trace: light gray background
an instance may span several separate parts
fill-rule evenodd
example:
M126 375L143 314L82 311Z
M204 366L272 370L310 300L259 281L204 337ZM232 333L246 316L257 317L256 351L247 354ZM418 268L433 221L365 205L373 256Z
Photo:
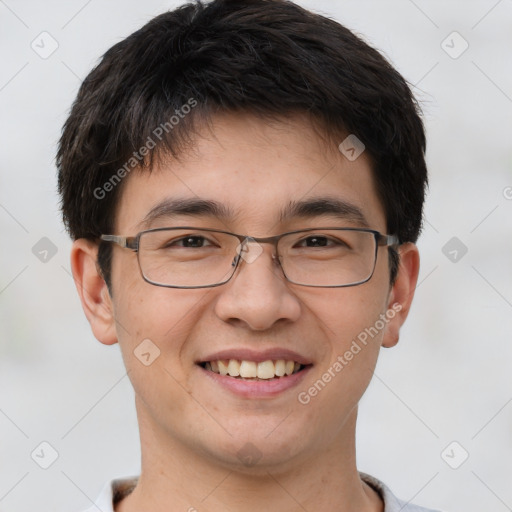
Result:
M355 30L385 53L411 83L423 105L428 133L430 181L425 228L419 244L422 256L421 274L413 309L396 348L383 351L372 383L361 404L357 443L360 469L381 478L403 499L455 512L512 511L512 336L512 148L512 0L436 1L417 0L369 1L303 1L299 4L326 13ZM39 510L70 511L88 507L107 479L139 472L139 447L132 392L117 346L105 347L94 339L82 311L69 271L69 241L60 221L54 161L56 141L80 83L100 56L110 47L154 16L182 2L119 0L26 1L0 0L0 74L1 140L0 177L0 510L14 512ZM51 240L58 252L43 263L31 250L43 236ZM32 41L49 50L50 40L40 41L45 30L58 42L58 49L45 60L30 47ZM50 449L39 444L46 440L58 453L58 459L46 471L37 465L50 461ZM451 32L458 31L470 47L456 59L465 42ZM470 457L457 469L451 469L461 461L466 450ZM455 236L458 247L442 249ZM461 244L468 248L462 257Z

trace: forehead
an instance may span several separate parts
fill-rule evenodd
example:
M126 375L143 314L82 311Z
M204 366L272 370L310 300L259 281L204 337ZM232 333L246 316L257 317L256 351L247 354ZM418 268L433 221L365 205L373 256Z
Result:
M352 162L340 152L336 142L327 142L303 115L270 122L256 117L229 114L215 117L210 128L199 131L190 148L177 159L169 157L163 160L150 171L135 171L126 177L116 213L116 232L128 234L151 227L156 222L163 227L166 215L182 219L221 220L224 228L252 230L252 236L267 236L270 229L277 233L298 219L326 216L328 211L345 213L350 223L385 231L385 216L376 192L370 160L364 153Z

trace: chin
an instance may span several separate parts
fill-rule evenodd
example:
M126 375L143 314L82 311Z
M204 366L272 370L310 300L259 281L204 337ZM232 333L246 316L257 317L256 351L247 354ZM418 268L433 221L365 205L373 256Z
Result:
M267 428L260 431L247 425L242 429L243 435L233 435L214 445L205 448L214 462L219 463L229 470L254 475L268 475L268 471L274 471L279 468L285 470L294 466L303 448L286 431L276 430L279 421L273 423L272 428ZM210 444L212 439L207 440Z

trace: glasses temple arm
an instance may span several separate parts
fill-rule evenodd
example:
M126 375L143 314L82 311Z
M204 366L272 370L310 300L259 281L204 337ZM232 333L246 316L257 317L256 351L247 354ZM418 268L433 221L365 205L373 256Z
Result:
M138 248L138 243L136 237L128 237L113 235L101 235L100 238L102 240L108 242L116 243L122 247L131 249L137 252Z
M378 239L378 245L381 246L396 246L401 244L397 235L382 235L382 233Z

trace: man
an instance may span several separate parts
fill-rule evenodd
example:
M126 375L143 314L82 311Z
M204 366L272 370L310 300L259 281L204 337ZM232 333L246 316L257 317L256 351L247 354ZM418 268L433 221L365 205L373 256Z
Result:
M72 269L83 307L96 339L107 345L118 343L135 392L142 450L141 476L109 483L91 510L113 511L312 511L379 512L427 510L399 501L383 483L357 471L355 452L357 404L369 383L381 348L395 345L411 304L419 270L418 240L426 184L425 137L415 100L403 78L376 51L338 23L280 0L217 0L187 5L157 17L109 50L82 85L62 134L57 160L64 221L74 241L71 257Z

